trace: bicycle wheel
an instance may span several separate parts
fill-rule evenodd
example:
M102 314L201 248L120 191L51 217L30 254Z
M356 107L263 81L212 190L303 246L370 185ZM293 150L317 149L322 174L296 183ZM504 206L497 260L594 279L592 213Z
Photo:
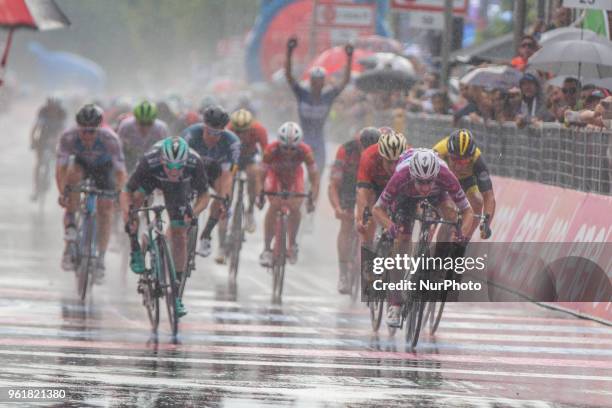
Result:
M417 345L422 325L424 310L427 302L425 300L421 292L419 290L410 292L406 307L406 342L413 350ZM422 256L425 260L429 255L429 230L422 230L419 236L419 242L417 247L416 256ZM418 268L412 278L412 281L416 282L418 287L420 281L424 276L424 272L422 268Z
M178 289L178 293L180 298L184 297L183 296L187 278L191 275L191 271L195 270L195 252L198 239L198 228L197 224L190 226L187 232L187 257L186 262Z
M286 256L287 218L287 214L282 214L277 222L281 224L277 226L277 233L275 237L273 271L273 284L272 303L279 304L281 303L286 261Z
M159 276L162 292L165 297L171 331L173 336L176 336L178 332L178 318L176 314L176 301L178 292L176 285L174 264L166 241L162 236L158 236L156 241L158 250L160 270L159 269L160 275Z
M157 288L158 283L148 271L139 281L139 287L142 291L143 300L143 304L146 308L148 317L151 324L152 332L156 333L158 329L160 313L159 310L159 296Z
M382 299L373 300L367 303L370 311L370 318L372 326L373 331L376 332L379 330L381 324L384 307L384 299L380 298Z
M79 261L77 269L77 291L81 300L84 301L87 295L88 288L91 286L92 282L91 276L93 272L95 251L95 221L94 217L86 214L81 225L82 228L80 238L80 244L78 248L79 255L78 256Z
M361 273L360 256L359 252L360 248L359 239L355 233L351 238L351 250L350 257L351 261L350 265L349 276L351 292L351 299L352 303L356 303L358 299L360 294L361 284Z
M229 276L228 283L230 292L235 293L237 289L237 276L244 231L243 228L243 205L242 201L241 188L239 188L239 192L234 210L230 235L230 249Z

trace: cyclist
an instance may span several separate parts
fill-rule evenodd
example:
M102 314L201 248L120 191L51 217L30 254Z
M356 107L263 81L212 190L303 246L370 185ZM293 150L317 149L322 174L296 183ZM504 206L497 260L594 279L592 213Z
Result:
M491 178L480 149L477 145L471 131L467 129L458 129L436 144L433 148L457 177L475 214L481 214L484 208L484 214L488 216L488 220L481 230L481 239L488 239L491 235L491 230L488 226L492 221L495 211L496 203ZM472 230L467 236L471 237L479 222L475 217Z
M349 279L349 267L352 263L351 244L355 230L354 210L356 197L357 173L362 152L371 145L377 144L380 137L380 131L374 127L366 127L361 130L354 139L343 144L338 148L335 161L332 168L328 190L328 196L336 217L341 223L337 239L337 245L339 269L338 291L342 294L350 294Z
M381 135L377 144L367 148L361 155L357 176L357 189L355 215L357 228L362 240L362 245L371 249L373 244L376 227L376 223L371 220L364 224L363 215L365 207L372 208L393 174L400 156L408 146L406 139L403 134L396 132L390 127L379 128Z
M149 101L145 100L135 106L132 112L132 116L124 119L120 122L117 133L122 142L124 151L127 169L129 173L134 169L139 159L146 152L157 142L168 136L168 128L166 124L157 118L157 109L155 104Z
M310 89L303 88L295 79L292 74L292 54L298 43L296 38L292 37L287 41L287 53L285 65L285 76L294 93L298 103L298 112L302 129L304 133L304 142L310 146L313 150L318 169L322 174L326 161L324 133L324 126L334 101L350 81L353 51L353 47L349 45L346 46L347 63L342 82L338 85L324 92L323 90L327 74L324 68L317 66L310 69Z
M265 179L262 184L265 192L274 192L287 191L299 193L304 193L304 180L302 164L306 165L309 180L311 184L312 202L309 201L309 206L315 202L318 194L319 182L319 176L312 150L308 145L302 142L303 134L299 124L292 122L286 122L278 129L278 140L268 145L264 153L263 159L265 175ZM272 257L271 244L274 233L275 216L283 204L281 198L271 196L269 199L270 205L265 217L264 234L264 249L260 257L260 264L266 267L272 264ZM293 264L297 262L298 252L298 246L296 240L301 218L300 208L304 198L289 198L287 204L289 208L288 230L289 240L288 261ZM260 193L259 209L263 207L264 201L264 195ZM311 207L309 211L315 209Z
M34 150L36 155L34 169L34 189L30 200L35 201L38 197L38 193L41 187L38 183L41 180L40 173L44 168L42 161L45 153L53 150L62 131L64 130L67 114L59 98L51 96L47 98L45 105L38 111L36 121L30 133L30 145L32 150Z
M66 245L62 261L62 269L67 270L74 270L74 266L67 242L75 240L77 235L75 217L79 202L79 194L75 192L67 194L66 187L75 187L86 178L91 178L98 190L119 191L123 186L127 178L124 156L119 138L110 128L102 128L103 112L99 106L92 104L87 104L80 109L76 116L77 126L64 132L60 138L57 150L56 181L60 196L59 203L65 210L64 221ZM98 219L97 223L98 253L95 278L97 282L101 282L104 276L105 265L104 258L108 244L111 226L113 202L110 198L101 196L98 200ZM70 160L73 155L74 161Z
M165 205L170 219L170 225L168 232L171 242L172 254L176 268L177 278L180 282L187 257L187 244L186 227L208 206L208 191L207 170L203 161L197 153L189 147L186 141L179 137L167 137L158 143L140 159L135 170L131 175L121 196L121 203L126 232L130 235L131 247L130 266L133 272L140 274L145 270L144 258L137 238L138 224L138 217L130 217L129 209L141 207L147 195L158 189L163 192ZM180 300L177 306L177 315L182 316L187 313ZM198 193L191 212L189 203L192 190Z
M204 113L204 122L193 125L184 130L182 135L193 149L205 160L216 162L221 168L220 174L209 177L209 183L218 195L225 197L231 194L233 176L240 154L240 139L232 132L224 129L229 121L229 117L225 110L219 105L208 106ZM225 251L223 247L227 226L227 219L222 203L217 200L212 203L209 217L201 235L197 253L205 258L211 255L211 233L215 226L222 219L219 228L219 253L216 259L217 263L223 263L225 259Z
M376 219L393 239L398 238L395 242L395 250L400 250L401 245L409 243L411 224L407 223L395 224L391 215L406 214L408 219L415 212L417 203L425 198L437 207L444 219L451 221L457 220L457 209L462 216L461 235L455 238L460 242L464 242L470 231L473 219L473 212L457 178L443 161L432 149L410 149L402 155L394 173L371 211ZM398 291L389 291L389 307L387 313L387 325L392 326L398 326L400 322L401 296ZM450 242L451 232L447 225L443 225L438 234L437 242Z
M246 230L252 234L255 230L254 207L256 197L256 193L261 190L259 173L261 172L261 167L256 160L259 144L259 151L264 152L268 142L268 138L267 131L260 122L255 120L251 112L245 109L239 109L230 115L230 124L227 128L236 134L240 139L241 145L239 162L238 160L239 169L246 172L248 179L248 188L249 203L246 220Z

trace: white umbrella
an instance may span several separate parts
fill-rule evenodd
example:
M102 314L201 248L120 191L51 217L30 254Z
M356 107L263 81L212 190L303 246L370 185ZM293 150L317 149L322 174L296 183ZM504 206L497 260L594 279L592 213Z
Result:
M529 67L549 71L556 75L565 75L590 78L601 78L612 77L612 45L596 41L574 40L566 40L548 44L539 50L529 58Z
M612 78L594 79L584 78L580 78L580 81L584 87L584 85L594 85L599 88L604 88L612 91ZM551 79L547 81L547 84L558 87L562 87L564 82L566 78L569 78L573 76L567 76L561 75L563 76L558 76Z
M542 46L555 42L571 40L579 40L607 42L607 39L590 30L573 27L563 27L548 31L542 34L539 43Z
M477 68L469 72L461 78L460 82L468 85L477 86L488 88L504 89L508 89L518 85L523 73L518 70L508 66L503 66L490 66Z

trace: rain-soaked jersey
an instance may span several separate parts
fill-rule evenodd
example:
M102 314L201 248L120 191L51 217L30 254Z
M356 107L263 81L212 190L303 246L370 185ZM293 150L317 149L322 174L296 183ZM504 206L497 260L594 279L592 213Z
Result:
M181 136L188 142L189 146L197 152L202 158L206 158L214 161L218 163L224 171L229 170L233 165L237 164L240 156L240 139L233 133L227 130L223 130L217 143L212 146L207 145L203 139L204 124L200 123L191 126L184 130Z
M415 180L410 172L409 163L415 150L411 148L401 155L395 171L379 198L376 205L391 211L397 203L407 198L423 198L434 197L444 194L448 194L461 212L470 206L465 194L457 178L448 167L444 161L438 157L437 158L440 164L440 171L434 182L431 192L426 196L421 196L418 192L415 186Z
M64 166L68 165L70 156L75 156L75 158L89 166L96 167L105 165L110 162L116 171L125 171L125 160L120 140L116 134L108 128L97 128L95 138L92 146L88 147L81 140L78 127L75 127L68 130L61 135L57 148L57 164Z

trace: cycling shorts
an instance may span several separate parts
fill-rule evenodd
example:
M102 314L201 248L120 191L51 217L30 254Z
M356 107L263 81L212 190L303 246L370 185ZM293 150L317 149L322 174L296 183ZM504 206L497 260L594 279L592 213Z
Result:
M75 156L74 164L79 166L83 171L83 179L90 178L94 181L95 188L102 190L114 191L116 187L113 162L111 160L100 165L94 165L87 162L78 156Z

